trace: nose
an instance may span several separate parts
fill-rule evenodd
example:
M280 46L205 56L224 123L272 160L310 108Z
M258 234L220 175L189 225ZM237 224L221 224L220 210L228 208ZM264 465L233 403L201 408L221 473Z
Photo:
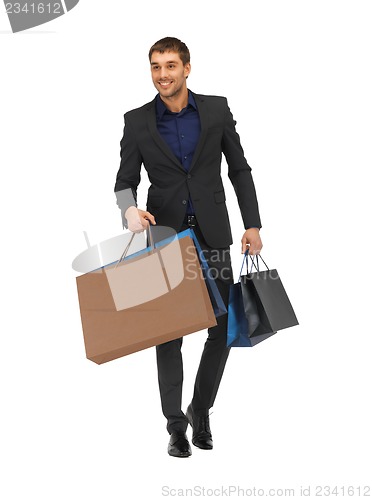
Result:
M160 70L160 78L162 79L166 78L168 73L167 74L167 69L166 67L162 67Z

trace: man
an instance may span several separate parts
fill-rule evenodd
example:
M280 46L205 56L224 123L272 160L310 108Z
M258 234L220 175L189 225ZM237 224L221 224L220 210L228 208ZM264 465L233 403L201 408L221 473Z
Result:
M262 247L259 231L261 224L253 179L235 128L235 122L224 97L198 95L188 90L186 82L191 70L189 49L177 38L167 37L156 42L149 51L152 80L158 93L154 100L140 108L125 114L124 134L121 143L121 161L115 187L125 226L134 232L143 231L149 223L170 227L179 232L189 227L193 228L216 279L216 284L227 307L229 287L233 280L229 249L232 238L223 185L220 173L222 152L228 162L228 175L235 189L245 229L242 239L242 253L249 249L249 254L258 254ZM227 314L217 318L217 325L209 329L195 382L193 398L185 414L181 409L183 372L181 348L182 338L156 346L159 385L162 409L167 421L167 429L170 435L168 452L171 456L188 457L192 454L186 431L189 422L193 430L192 443L202 449L212 449L213 444L209 421L209 410L213 405L229 352L226 346ZM136 195L142 163L147 171L151 185L148 192L146 211L136 208ZM130 192L131 200L119 198L118 193Z

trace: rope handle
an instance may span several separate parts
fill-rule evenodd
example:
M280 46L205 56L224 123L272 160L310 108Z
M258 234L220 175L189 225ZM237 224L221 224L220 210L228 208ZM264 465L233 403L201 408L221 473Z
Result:
M243 260L240 272L238 282L239 280L240 282L244 264L246 261L247 273L247 274L251 274L254 266L257 272L259 272L259 264L258 257L260 257L260 258L265 265L268 271L270 269L269 268L264 260L260 254L254 256L250 255L249 256L251 260L252 263L250 271L248 271L248 250L246 250L244 254ZM254 257L256 257L256 265L254 261Z
M136 233L133 232L132 234L129 242L125 248L121 256L117 262L115 266L115 269L125 258ZM150 248L151 248L150 252L154 252L155 248L152 232L150 228L151 227L151 223L149 223L147 230L148 237L150 241Z

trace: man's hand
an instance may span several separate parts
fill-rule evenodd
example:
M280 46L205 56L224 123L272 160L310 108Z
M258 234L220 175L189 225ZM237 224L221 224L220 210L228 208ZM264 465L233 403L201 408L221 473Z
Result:
M156 224L154 216L149 212L142 210L138 209L134 206L130 206L125 212L125 216L128 222L128 229L134 233L138 233L144 231L149 225L149 220L152 224Z
M245 253L246 250L249 249L249 254L254 255L259 254L263 246L260 236L258 228L250 228L245 231L241 240L242 244L242 253Z

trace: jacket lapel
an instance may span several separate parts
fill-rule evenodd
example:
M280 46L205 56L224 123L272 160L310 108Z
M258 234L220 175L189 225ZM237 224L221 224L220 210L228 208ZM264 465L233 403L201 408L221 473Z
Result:
M201 131L199 140L193 156L192 164L191 164L190 168L190 172L197 161L200 154L204 146L208 131L209 125L208 114L205 101L203 97L190 91L194 98L198 109L201 127Z
M183 173L185 171L182 165L158 132L156 120L156 98L150 102L147 108L147 120L150 133L156 143L162 151L177 167L182 169ZM201 96L190 91L194 98L198 109L201 127L200 137L194 153L192 163L189 170L191 170L195 164L204 146L208 131L209 124L208 115L204 98Z
M184 171L184 168L167 144L163 139L158 131L157 127L156 118L156 113L155 98L147 108L147 121L150 133L152 137L156 143L165 155L174 163L180 168Z

